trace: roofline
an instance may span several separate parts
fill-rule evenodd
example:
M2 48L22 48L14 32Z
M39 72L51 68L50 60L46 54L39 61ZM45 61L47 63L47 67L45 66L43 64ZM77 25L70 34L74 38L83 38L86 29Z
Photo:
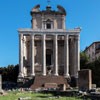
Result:
M96 41L92 43L87 47L86 47L84 51L85 51L89 48L94 44L96 43L100 43L100 41Z

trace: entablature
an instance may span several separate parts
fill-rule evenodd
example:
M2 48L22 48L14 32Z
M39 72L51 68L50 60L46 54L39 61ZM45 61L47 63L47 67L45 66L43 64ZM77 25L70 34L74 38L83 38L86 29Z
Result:
M19 34L30 35L34 34L35 35L44 35L42 34L51 35L56 35L54 34L61 35L67 35L65 34L72 35L79 35L81 30L80 28L70 29L71 30L57 29L52 29L54 30L50 29L35 29L37 30L33 29L35 30L31 29L27 28L29 29L24 28L26 29L18 29Z

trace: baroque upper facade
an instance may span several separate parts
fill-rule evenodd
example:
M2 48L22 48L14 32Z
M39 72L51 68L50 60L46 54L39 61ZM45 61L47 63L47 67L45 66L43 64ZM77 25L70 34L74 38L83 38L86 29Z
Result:
M81 29L80 28L70 29L71 30L66 29L66 15L67 15L65 10L62 6L58 5L57 7L58 9L57 11L53 10L52 10L51 6L47 5L46 10L41 11L40 9L40 5L36 5L31 11L31 14L32 18L31 23L32 27L31 28L21 29L18 30L19 34L19 74L19 78L22 77L33 76L38 75L42 75L44 76L52 74L58 76L58 75L62 75L66 77L72 76L77 77L78 73L78 70L80 70L80 33Z

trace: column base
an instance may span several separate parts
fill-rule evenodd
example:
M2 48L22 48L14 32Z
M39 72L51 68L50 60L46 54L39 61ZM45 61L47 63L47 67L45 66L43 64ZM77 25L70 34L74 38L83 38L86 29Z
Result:
M36 75L34 74L29 75L32 77L33 77Z
M19 73L18 78L23 78L24 76L24 74L23 73Z
M54 76L60 76L58 74L54 74Z
M64 77L66 78L70 78L70 75L69 74L65 74Z
M41 75L46 76L46 74L43 74Z
M71 76L71 80L70 85L72 87L77 87L78 85L78 78L74 77L76 76Z
M18 86L22 86L23 83L24 81L23 82L24 78L24 74L23 73L19 73L17 81L18 84L21 84Z

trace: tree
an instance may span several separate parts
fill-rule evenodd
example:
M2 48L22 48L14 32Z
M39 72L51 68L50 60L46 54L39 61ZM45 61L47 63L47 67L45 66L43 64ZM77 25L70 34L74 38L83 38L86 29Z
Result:
M2 76L2 80L4 81L8 81L15 82L16 84L17 80L18 74L19 65L14 65L16 66L12 65L8 65L7 67L1 67L0 69L0 73Z
M100 88L100 58L98 59L93 62L87 63L89 62L84 61L84 62L85 63L81 64L81 69L91 69L92 71L92 83L96 84L98 88L99 86ZM85 66L83 68L82 64L83 65ZM86 60L86 59L85 58L85 60Z
M86 52L81 51L80 56L80 65L81 69L84 69L86 66L89 60L89 57L84 53Z

